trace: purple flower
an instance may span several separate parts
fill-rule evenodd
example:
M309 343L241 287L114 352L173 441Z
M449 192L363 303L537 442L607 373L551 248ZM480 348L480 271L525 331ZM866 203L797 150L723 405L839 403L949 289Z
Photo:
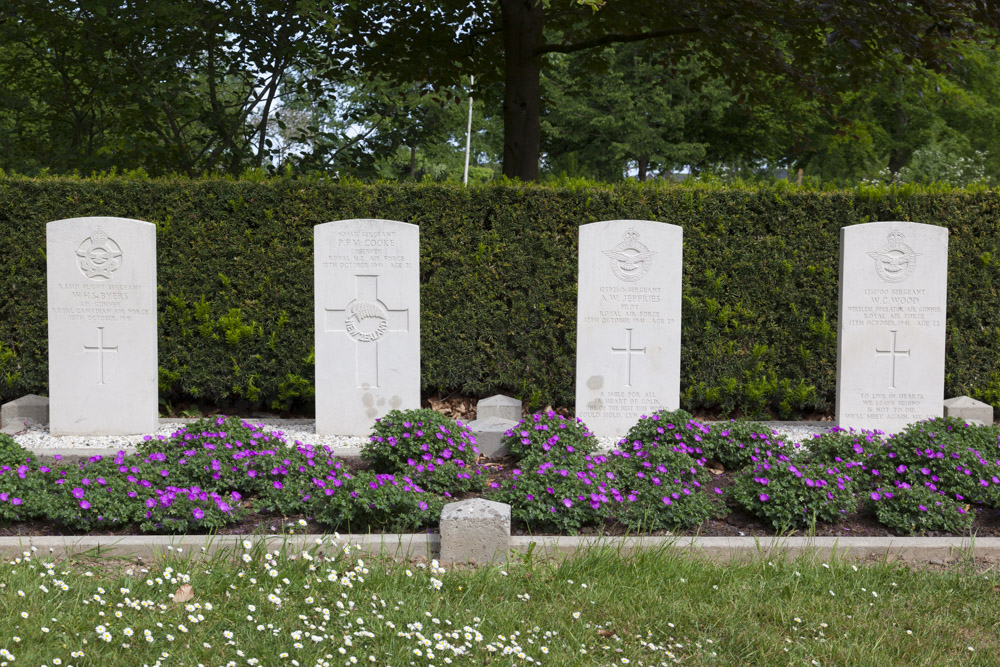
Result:
M872 500L877 501L881 499L881 495L877 492L872 492L870 496Z
M762 502L766 502L769 500L769 496L764 493L759 494L759 498Z
M84 497L85 493L84 489L76 487L72 490L72 494L74 498L81 499Z
M85 510L90 508L91 506L89 502L85 500L81 500L79 503L80 507ZM17 499L15 499L15 504L18 504Z
M193 517L197 520L201 520L204 516L204 512L200 507L195 507L192 511Z
M562 500L562 502L567 508L572 507L573 502L569 499L567 498Z

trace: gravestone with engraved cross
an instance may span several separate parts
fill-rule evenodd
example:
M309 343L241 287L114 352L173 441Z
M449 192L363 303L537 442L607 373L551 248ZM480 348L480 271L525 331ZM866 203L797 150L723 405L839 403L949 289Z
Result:
M911 422L943 415L948 228L909 222L877 222L844 227L841 232L840 298L836 408L837 422L843 428L875 428L894 434Z
M368 219L331 222L315 226L314 245L316 368L316 427L319 434L344 435L368 435L375 419L394 409L419 408L420 396L419 231L416 225L393 221Z
M55 221L47 225L47 280L49 364L50 432L56 435L100 435L154 433L158 424L157 327L156 292L156 249L155 226L149 222L109 217L93 217Z
M620 220L587 224L580 226L578 295L576 390L576 413L597 436L622 436L643 415L662 409L675 409L679 406L681 277L682 273L682 230L679 226L650 221Z

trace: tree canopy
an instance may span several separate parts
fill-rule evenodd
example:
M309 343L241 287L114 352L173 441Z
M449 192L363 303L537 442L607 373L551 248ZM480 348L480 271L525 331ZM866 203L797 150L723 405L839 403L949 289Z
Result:
M555 173L611 180L689 173L746 174L777 169L837 183L867 178L964 181L1000 177L1000 60L992 49L1000 22L1000 6L986 0L925 0L888 4L871 0L803 2L799 0L617 0L346 0L336 3L288 0L10 0L0 12L0 169L28 173L142 168L152 174L234 174L261 168L371 179L460 178L469 91L474 97L473 178L499 174L529 180Z

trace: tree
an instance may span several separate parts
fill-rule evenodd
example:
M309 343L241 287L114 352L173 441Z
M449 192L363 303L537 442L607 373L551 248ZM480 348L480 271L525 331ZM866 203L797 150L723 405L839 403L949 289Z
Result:
M10 0L8 13L0 15L0 32L4 38L0 54L0 67L14 104L5 104L6 139L35 155L32 162L59 170L142 166L155 173L178 171L193 175L208 172L240 173L245 168L264 164L272 144L267 128L290 71L312 68L329 76L329 57L316 39L324 19L310 12L311 3L294 0ZM302 79L303 89L318 94L322 87L316 79ZM38 144L39 135L50 139Z
M725 3L709 0L642 0L602 2L598 0L380 0L354 0L339 8L334 39L342 43L362 70L379 71L401 80L429 81L437 85L453 85L462 73L503 81L504 141L504 175L530 180L537 179L540 141L540 75L547 54L577 52L613 44L657 40L676 62L693 52L706 52L708 68L748 94L771 77L782 76L811 94L827 96L862 86L882 70L884 57L896 53L905 67L915 60L937 68L956 43L986 28L995 32L1000 25L1000 7L988 0L925 0L893 3L888 12L886 3L875 0L804 2L800 0L735 0Z
M1000 180L1000 152L995 148L1000 142L1000 54L984 45L973 43L961 47L950 68L943 72L934 72L916 64L903 76L887 78L873 86L844 95L840 106L832 110L832 115L841 122L825 122L819 117L813 118L810 137L794 160L797 166L827 182L855 182L860 179L880 178L891 181L946 181L958 185L981 179Z

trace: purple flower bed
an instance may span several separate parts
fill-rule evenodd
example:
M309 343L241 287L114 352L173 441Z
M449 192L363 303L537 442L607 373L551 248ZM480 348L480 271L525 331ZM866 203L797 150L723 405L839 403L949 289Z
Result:
M877 432L832 431L797 448L755 424L739 422L708 427L680 411L644 416L612 452L595 452L595 439L582 423L549 412L531 416L506 434L517 460L489 471L480 459L473 435L466 427L431 411L393 412L377 422L363 456L369 469L352 469L329 448L286 442L283 435L231 417L204 420L166 436L148 437L133 456L95 457L76 465L41 465L11 439L0 436L0 525L45 519L68 531L209 532L256 516L305 517L326 529L405 531L435 526L445 502L477 494L511 504L513 517L527 530L573 533L590 526L614 525L628 532L689 529L741 507L778 530L835 522L858 511L869 512L896 534L967 533L977 511L1000 509L1000 429L941 419L915 424L893 438ZM720 489L707 470L723 466L735 474L733 485Z

